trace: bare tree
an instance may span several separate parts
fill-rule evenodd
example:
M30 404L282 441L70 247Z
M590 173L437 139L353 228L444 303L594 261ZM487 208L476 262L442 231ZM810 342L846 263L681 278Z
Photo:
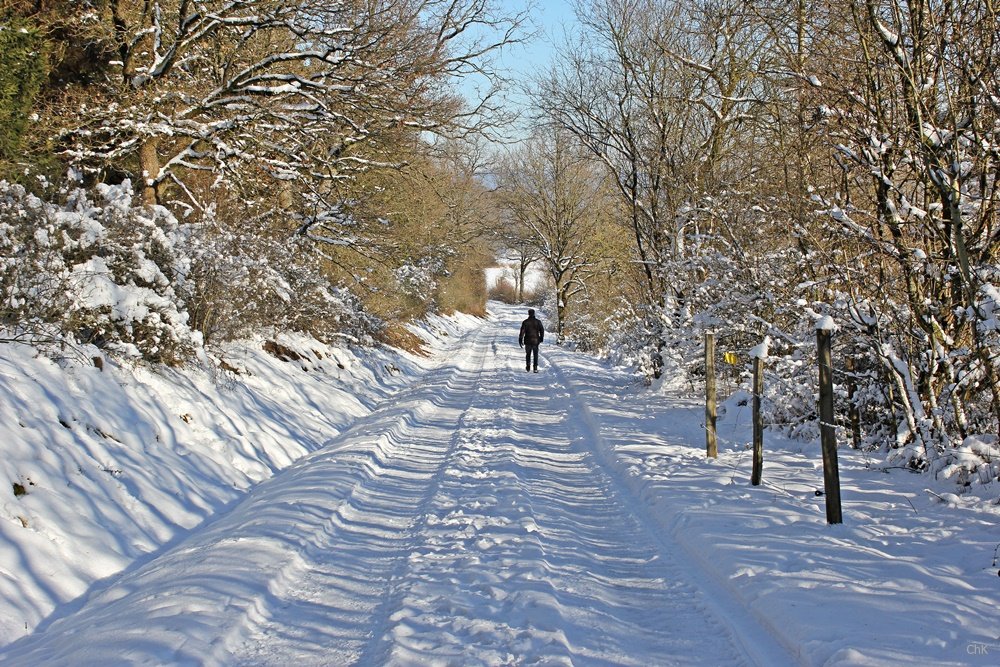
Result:
M508 210L501 209L497 225L492 231L492 236L497 240L499 254L505 259L514 261L516 265L514 278L515 286L515 298L519 304L524 302L527 277L530 267L541 259L533 234L532 230L524 225Z
M500 176L504 205L515 222L523 227L554 284L557 302L557 317L556 332L560 342L566 334L567 310L572 300L586 288L587 279L597 263L591 242L597 225L601 224L604 209L605 189L603 179L590 158L584 153L568 132L557 127L543 126L535 131L529 140L507 160Z
M697 310L697 288L706 275L698 265L699 250L689 243L726 235L729 220L746 207L746 182L757 174L752 163L756 147L748 137L751 119L762 110L759 71L767 64L762 55L766 43L745 3L732 1L675 2L671 0L587 0L576 3L582 33L564 51L552 73L536 82L535 104L548 116L572 134L603 163L621 201L625 228L633 240L634 259L644 279L644 327L650 337L652 373L658 376L667 336Z
M991 269L1000 257L1000 228L997 224L996 207L1000 200L997 168L1000 139L996 134L997 108L994 92L1000 82L996 67L1000 58L1000 19L992 2L975 0L954 3L925 0L914 2L866 0L863 13L874 41L890 59L891 75L899 93L901 139L905 149L912 152L924 199L938 205L926 220L924 250L941 260L943 274L951 284L936 285L936 299L949 310L922 309L919 322L936 345L948 346L948 339L972 343L980 376L992 393L993 413L1000 430L1000 349L993 349L997 341L988 341L982 323L992 318L982 309L980 289L997 278ZM898 211L905 201L905 186L894 185L883 201L888 209L880 216L884 225L899 226ZM951 395L959 428L967 428L958 392ZM937 361L942 365L947 383L957 382L958 375L944 356ZM929 394L932 414L936 408L933 391Z
M89 170L135 170L148 201L204 208L213 187L239 180L251 186L262 179L337 183L360 170L397 165L390 146L404 136L426 132L457 135L483 128L488 99L472 110L450 91L451 80L474 73L498 80L489 63L490 54L513 40L524 15L498 13L487 0L264 0L164 0L144 3L86 0L88 39L102 46L93 53L99 72L56 101L64 126L59 138L63 156ZM57 19L83 30L84 18L68 11ZM312 200L330 188L312 187Z

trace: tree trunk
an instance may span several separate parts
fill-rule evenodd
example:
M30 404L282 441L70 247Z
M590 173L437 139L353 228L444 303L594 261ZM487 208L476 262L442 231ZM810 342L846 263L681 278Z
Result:
M519 268L519 272L517 278L516 292L517 294L517 303L524 303L524 289L526 273L530 263L526 261L524 255L522 254L520 259Z
M566 294L567 286L564 284L557 283L556 287L557 305L557 344L563 343L564 326L566 309Z
M140 167L142 174L142 188L141 192L143 202L148 205L155 205L159 203L157 189L155 181L159 174L160 167L158 158L156 140L151 138L146 140L140 145L139 152Z

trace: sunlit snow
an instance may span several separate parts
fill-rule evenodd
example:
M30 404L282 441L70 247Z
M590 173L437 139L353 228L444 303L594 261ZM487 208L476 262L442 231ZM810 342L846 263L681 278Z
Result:
M735 395L719 409L720 458L706 459L700 401L665 387L654 391L592 358L543 344L540 374L525 374L516 334L522 310L493 304L491 320L439 319L420 328L433 353L426 359L382 351L361 353L288 337L282 343L311 353L294 363L267 356L255 342L231 351L234 375L54 363L13 345L0 346L4 488L0 575L4 664L477 665L532 664L617 665L944 665L989 664L1000 649L997 506L904 470L874 471L863 453L841 449L845 524L825 524L819 444L767 436L763 486L749 487L749 412L745 395Z

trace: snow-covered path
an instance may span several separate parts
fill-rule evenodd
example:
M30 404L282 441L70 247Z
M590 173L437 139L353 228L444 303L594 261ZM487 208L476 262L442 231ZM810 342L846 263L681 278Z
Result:
M456 352L415 386L359 422L323 449L256 488L244 502L162 555L97 586L83 601L0 655L0 662L15 664L229 664L261 665L426 664L745 664L753 660L731 637L728 622L712 616L710 599L691 582L691 569L662 538L604 459L598 426L580 393L559 366L564 353L544 345L542 373L525 375L516 339L517 312L502 309L497 318L467 336Z

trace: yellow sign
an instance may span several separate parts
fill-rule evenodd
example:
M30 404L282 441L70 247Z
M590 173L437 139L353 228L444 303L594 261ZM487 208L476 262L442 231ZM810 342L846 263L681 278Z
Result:
M736 365L739 363L739 359L737 353L729 351L731 352L725 352L723 358L724 363L732 365Z

